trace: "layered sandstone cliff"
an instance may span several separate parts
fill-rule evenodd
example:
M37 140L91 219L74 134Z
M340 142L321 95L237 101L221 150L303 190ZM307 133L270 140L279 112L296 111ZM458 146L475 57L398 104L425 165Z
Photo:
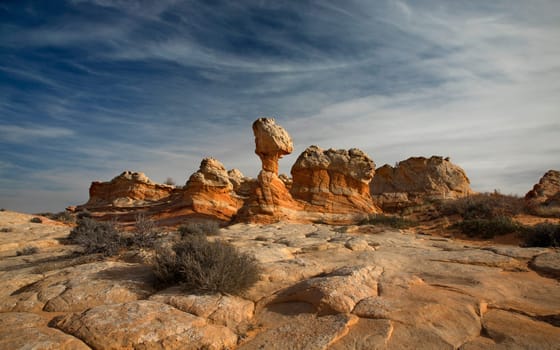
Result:
M473 193L470 187L470 182L463 169L449 161L449 159L437 156L433 156L429 158L421 157L412 157L397 164L393 167L389 165L385 165L377 169L370 187L374 202L387 211L397 211L409 207L422 204L427 200L460 198Z

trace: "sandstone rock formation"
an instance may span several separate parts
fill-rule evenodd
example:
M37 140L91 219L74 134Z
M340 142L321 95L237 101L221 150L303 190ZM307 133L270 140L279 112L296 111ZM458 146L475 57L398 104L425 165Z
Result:
M560 217L560 171L554 170L548 170L543 176L525 196L527 205L534 213L545 216L556 216Z
M253 125L256 147L255 153L262 159L262 169L257 179L257 185L239 216L240 221L262 222L267 223L285 220L304 222L353 223L360 221L369 214L380 211L373 203L369 192L369 184L375 171L375 164L367 155L358 149L342 150L323 150L316 146L309 147L300 156L291 169L292 179L278 175L278 159L292 151L292 142L287 132L270 118L259 118Z
M463 169L449 161L449 159L437 156L433 156L429 158L421 157L412 157L397 164L393 167L387 164L377 169L374 177L370 185L371 193L375 203L381 206L384 211L397 211L404 208L422 204L425 200L442 199L451 199L460 198L473 193L470 187L470 182Z
M238 210L242 206L242 201L235 196L234 189L234 185L231 183L229 175L224 165L214 158L204 158L201 163L198 171L191 175L185 186L183 195L184 201L195 213L206 215L224 220L229 220Z
M167 185L153 183L145 174L138 172L125 171L108 182L100 182L96 181L91 184L89 191L89 200L83 207L90 209L105 207L122 207L141 206L161 200L170 196L173 191L174 187Z
M316 146L310 146L297 159L291 170L293 181L291 192L294 198L307 202L308 210L312 212L314 208L325 208L319 211L337 213L374 213L379 210L373 205L369 191L369 184L375 173L375 164L365 153L358 149L342 150L324 150Z

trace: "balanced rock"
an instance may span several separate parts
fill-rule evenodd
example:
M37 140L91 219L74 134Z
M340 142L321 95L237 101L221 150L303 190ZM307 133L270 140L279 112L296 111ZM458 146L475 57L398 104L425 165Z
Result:
M102 207L117 207L138 206L157 201L170 196L174 189L173 185L157 184L151 181L145 174L138 172L125 171L108 182L92 182L89 191L89 201L80 208L85 209L90 209Z
M252 127L255 137L255 141L256 147L255 152L260 158L262 162L262 170L272 172L278 175L278 160L285 155L292 153L293 149L293 143L291 138L284 128L276 124L274 118L259 118L254 122Z
M473 193L470 187L470 182L463 169L449 161L449 159L438 156L433 156L429 158L421 157L412 157L398 163L393 167L387 164L377 169L374 177L370 185L371 192L374 202L381 206L383 210L393 211L420 204L427 200L438 199L452 199L464 197Z
M525 196L529 208L539 214L547 214L560 213L560 171L554 170L549 170L544 175Z
M293 181L290 192L294 198L306 202L317 209L322 208L320 211L336 213L363 212L376 212L379 210L373 205L369 190L369 184L375 173L375 164L365 153L358 149L342 150L324 150L316 146L309 146L297 159L291 170ZM315 211L311 207L309 211Z

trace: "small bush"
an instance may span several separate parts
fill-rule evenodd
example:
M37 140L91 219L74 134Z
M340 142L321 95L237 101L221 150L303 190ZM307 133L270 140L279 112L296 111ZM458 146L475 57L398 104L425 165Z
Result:
M194 222L178 227L178 231L182 237L189 235L194 235L199 234L211 236L219 234L220 225L215 221L206 221L202 222Z
M519 232L523 227L509 217L503 216L501 217L496 217L488 219L484 218L480 218L466 219L455 224L453 226L469 236L469 237L492 238L497 235L502 235L515 232Z
M378 214L371 215L365 220L360 223L363 225L367 224L374 225L383 225L399 229L411 227L416 225L415 221L408 220L401 217L395 216L386 215Z
M493 218L517 215L523 211L524 207L523 199L515 196L504 195L497 192L489 193L478 194L453 200L443 201L440 205L440 210L443 215L452 215L459 214L464 220L477 219L489 219Z
M522 234L524 241L524 246L529 247L560 247L560 224L554 224L546 222L547 223L541 223L534 226L525 228Z
M130 245L136 247L144 249L148 249L153 248L156 242L160 235L160 232L158 228L155 224L153 220L147 218L145 214L137 214L135 224L135 229L132 236L130 241Z
M86 254L100 253L106 256L111 256L117 254L124 243L118 230L116 229L114 224L107 222L99 222L87 217L79 220L77 225L70 233L69 237L70 241L83 247Z
M16 251L16 255L18 256L31 255L35 254L39 252L39 250L37 247L33 246L26 246L20 251Z
M257 282L259 278L260 269L255 258L247 254L241 253L233 246L221 241L211 242L203 235L195 234L185 236L182 240L176 243L170 248L164 248L156 251L154 272L159 282L163 285L180 284L188 291L201 292L217 292L235 294L239 294Z
M42 223L42 219L38 217L34 217L30 219L30 222L33 223Z

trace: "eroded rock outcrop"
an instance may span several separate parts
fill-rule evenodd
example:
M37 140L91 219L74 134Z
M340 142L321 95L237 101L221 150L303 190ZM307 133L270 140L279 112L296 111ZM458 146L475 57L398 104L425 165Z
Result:
M374 177L370 185L371 193L375 203L381 206L384 211L397 211L401 209L421 204L427 200L440 199L451 199L460 198L474 193L470 187L470 182L463 169L449 161L449 159L437 156L433 156L429 158L421 157L412 157L398 163L393 167L387 164L377 169Z
M538 215L549 216L560 216L560 171L554 170L549 170L542 177L525 196L527 204L531 211Z
M375 164L365 153L358 149L342 150L324 150L316 146L310 146L297 159L291 170L293 181L291 191L292 197L306 202L309 211L317 210L327 213L372 213L379 211L373 204L369 191L369 184L375 173Z
M170 196L173 191L174 187L169 185L153 183L144 173L138 172L125 171L108 182L92 182L89 191L89 201L81 207L89 209L104 207L119 207L142 206L159 201Z
M223 220L229 220L238 210L242 206L242 201L235 196L234 186L230 180L229 174L223 164L214 158L204 158L201 163L198 171L191 175L185 186L183 197L186 204L196 213L216 217Z

